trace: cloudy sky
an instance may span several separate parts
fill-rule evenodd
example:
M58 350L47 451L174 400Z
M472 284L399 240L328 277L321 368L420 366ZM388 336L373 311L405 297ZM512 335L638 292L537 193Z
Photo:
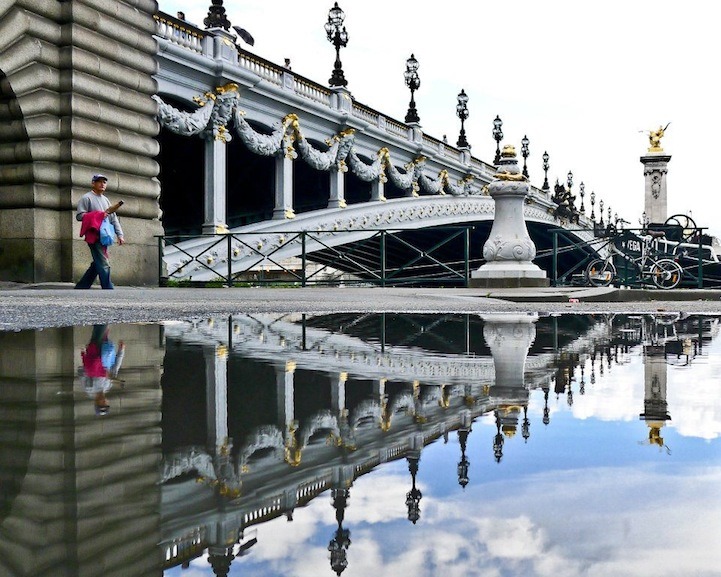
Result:
M719 92L712 65L721 5L695 0L676 2L668 0L610 0L600 3L559 0L474 3L462 0L446 0L440 4L404 0L342 0L350 42L340 53L349 87L356 100L402 121L410 98L403 80L406 59L413 53L420 63L421 86L416 96L423 131L438 138L447 133L450 143L458 138L459 121L455 116L456 96L462 87L469 96L470 117L465 125L474 156L492 162L496 146L491 136L493 118L499 114L503 121L504 142L519 146L524 133L530 140L529 167L533 184L542 185L541 156L545 149L550 156L549 180L562 179L572 169L576 191L581 181L623 217L637 224L643 210L643 173L639 158L648 148L647 130L672 122L661 145L672 157L669 169L669 215L691 212L697 223L721 235L721 225L710 210L720 192L716 179L709 178L717 151L716 135L721 125ZM331 2L327 0L246 0L225 3L231 23L247 29L256 38L252 52L279 64L290 57L293 70L321 84L328 84L335 55L323 28ZM189 20L201 25L211 0L159 0L160 9L171 14L183 10Z

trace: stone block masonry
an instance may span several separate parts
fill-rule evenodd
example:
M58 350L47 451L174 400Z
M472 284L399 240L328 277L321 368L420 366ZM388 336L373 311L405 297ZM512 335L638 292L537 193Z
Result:
M112 249L113 280L118 284L150 285L157 281L157 243L154 235L162 234L158 201L161 186L158 181L156 104L151 97L156 91L156 43L154 39L156 2L149 0L0 0L0 280L23 282L76 281L89 264L89 255L74 217L78 200L90 187L91 176L98 171L109 176L107 195L111 201L125 200L120 216L129 244Z

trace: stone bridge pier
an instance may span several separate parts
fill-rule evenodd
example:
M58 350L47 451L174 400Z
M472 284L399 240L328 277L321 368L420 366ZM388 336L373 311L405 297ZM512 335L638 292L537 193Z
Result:
M107 194L111 201L123 200L125 204L119 213L128 245L112 249L113 279L125 284L145 284L156 281L157 261L156 234L160 234L158 166L154 158L158 153L155 93L156 47L153 16L158 6L154 0L73 0L40 2L9 0L0 4L0 187L0 280L32 282L77 280L89 262L89 251L80 236L74 211L80 197L90 189L92 174L101 172L109 177Z

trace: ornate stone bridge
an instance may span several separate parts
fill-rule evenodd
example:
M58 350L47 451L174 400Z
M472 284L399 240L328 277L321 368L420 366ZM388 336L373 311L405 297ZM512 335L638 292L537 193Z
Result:
M109 176L108 197L125 201L121 215L129 243L113 253L113 273L120 283L155 283L160 256L177 278L211 278L231 260L268 255L246 253L238 243L209 250L214 239L182 240L184 234L239 232L259 233L249 244L276 250L289 230L322 231L329 247L351 244L381 228L427 229L450 224L475 223L472 247L479 255L495 211L486 189L494 177L495 166L471 155L470 147L455 147L424 132L418 122L404 123L355 100L346 87L328 88L241 48L225 18L210 19L207 30L155 10L157 4L148 0L70 0L51 4L9 0L0 9L6 31L0 42L0 159L0 278L21 281L74 280L87 265L87 255L73 214L79 198L89 187L92 173L103 172ZM547 191L532 186L525 208L529 231L540 250L550 247L549 229L568 225ZM178 242L159 255L156 238L162 234ZM301 248L292 242L279 257L296 256ZM69 37L73 58L61 58ZM580 214L579 228L588 230L590 222ZM213 5L215 17L222 8L222 2ZM331 235L341 229L354 234Z

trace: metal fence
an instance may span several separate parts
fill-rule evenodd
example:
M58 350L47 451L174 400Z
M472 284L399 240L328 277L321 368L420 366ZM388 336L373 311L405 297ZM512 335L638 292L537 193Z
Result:
M207 285L214 282L234 286L281 284L296 286L346 284L371 284L381 286L468 286L471 268L484 263L482 259L471 259L471 233L474 227L470 225L421 229L400 229L309 231L234 232L219 234L158 236L159 266L159 285ZM183 264L168 266L164 258L171 246L176 249ZM192 270L199 271L205 279L201 281L193 280ZM282 240L269 246L262 241L269 237ZM206 241L193 245L192 240Z

